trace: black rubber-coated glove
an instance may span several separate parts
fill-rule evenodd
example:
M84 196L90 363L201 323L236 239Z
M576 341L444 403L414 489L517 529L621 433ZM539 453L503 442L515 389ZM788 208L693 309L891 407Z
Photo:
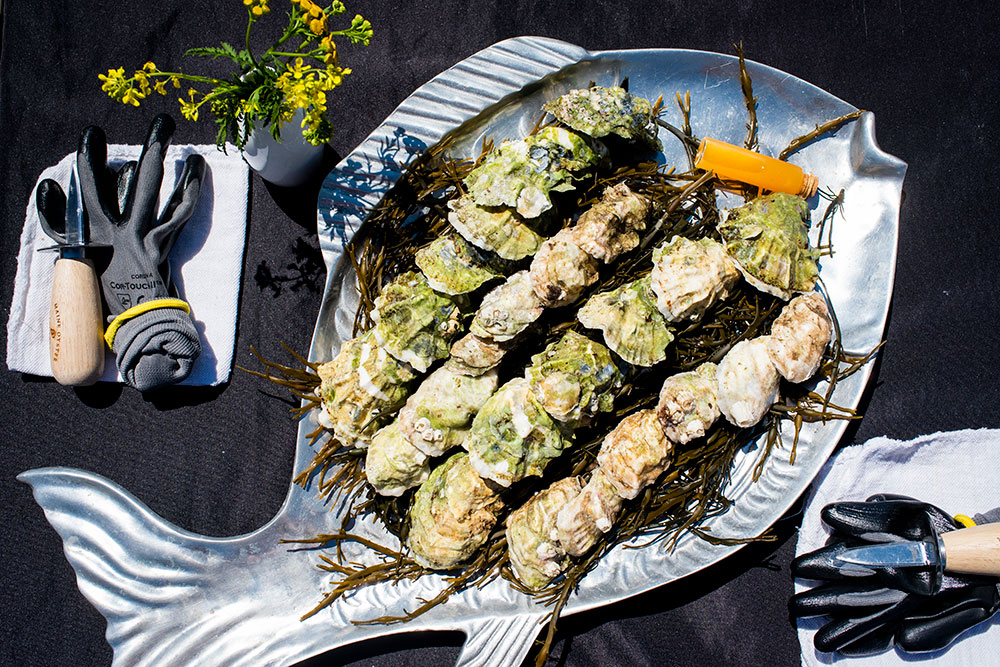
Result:
M168 254L182 228L195 208L205 170L205 160L199 155L189 155L172 194L162 213L157 217L158 196L164 171L163 160L175 127L174 120L162 113L153 120L139 160L126 163L116 172L107 165L107 145L104 132L99 127L89 127L82 133L77 158L80 187L88 216L90 242L111 246L112 255L101 275L102 292L111 315L107 340L116 355L118 368L127 383L143 391L180 381L187 377L202 347L185 303L175 298L169 275ZM37 196L39 211L46 220L57 220L65 208L65 198L58 184L47 180L40 184Z
M795 595L790 602L790 611L793 617L829 616L829 620L814 636L816 649L851 656L873 655L897 647L910 653L943 649L964 631L989 618L1000 608L1000 589L996 578L945 573L939 580L935 567L873 568L868 572L851 573L841 569L833 557L851 547L902 539L919 540L963 527L938 507L903 496L876 495L863 502L841 502L825 506L820 517L835 532L825 547L797 557L792 565L792 576L824 582L809 590ZM1000 520L1000 512L994 510L974 518L977 524Z

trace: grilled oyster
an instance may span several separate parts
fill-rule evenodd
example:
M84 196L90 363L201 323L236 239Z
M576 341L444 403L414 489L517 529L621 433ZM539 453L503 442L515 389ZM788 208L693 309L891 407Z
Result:
M567 554L552 537L558 512L568 501L580 494L581 484L578 478L570 477L559 480L536 494L526 503L510 514L507 521L506 536L511 565L519 581L531 590L539 590L564 570L568 563Z
M693 439L703 437L708 429L721 416L718 406L717 365L712 363L704 363L694 371L679 373L668 378L663 384L656 409L665 435L675 443L684 444Z
M379 430L374 436L367 450L364 469L366 477L378 494L388 496L399 496L408 489L419 485L428 477L430 470L427 456L411 444L400 428L400 422L396 420Z
M468 451L471 464L481 476L506 487L528 476L540 476L548 462L559 455L570 444L533 394L526 379L516 378L502 386L483 406L474 419L471 428L462 445Z
M749 283L763 291L788 301L795 292L807 292L814 289L818 275L818 251L810 247L808 238L809 210L805 200L795 195L777 193L757 198L738 208L727 211L719 227L727 252L736 261L741 272Z
M535 254L545 239L534 227L528 224L514 209L500 206L487 207L479 205L467 194L448 202L449 210L448 219L453 228L467 241L474 246L489 251L495 252L504 259L517 260ZM537 221L535 226L542 226L544 221Z
M475 376L491 370L500 364L509 347L505 344L500 343L468 333L452 345L450 358L445 362L445 366L458 373Z
M622 498L629 499L635 498L642 489L655 481L669 465L673 445L663 433L659 420L654 410L642 410L628 416L620 422L618 426L605 437L597 457L599 466Z
M435 469L415 493L409 514L410 526L407 542L415 560L422 566L434 569L449 569L466 560L478 550L490 535L503 504L492 487L477 475L464 452L454 455Z
M321 383L318 391L324 408L319 422L332 431L337 439L346 445L361 448L367 447L373 434L388 421L388 414L404 401L409 393L409 384L417 375L408 364L398 361L375 343L373 333L369 332L357 338L346 341L335 358L331 361L320 365L317 370Z
M621 497L602 469L598 467L593 472L589 481L577 496L567 502L558 512L552 536L570 556L581 556L591 549L603 533L609 532L614 523L622 504Z
M655 293L658 309L669 322L695 321L702 318L708 308L728 296L729 291L739 278L739 272L721 244L708 238L695 241L679 236L675 236L666 243L656 248L653 253L653 268L651 274L651 289Z
M607 87L593 86L586 89L576 89L543 105L543 109L550 112L561 122L578 131L593 137L602 137L615 134L628 140L641 141L658 150L662 147L657 137L657 131L651 103L646 99L632 95L623 88L617 86Z
M646 198L631 191L625 183L620 183L606 189L600 201L583 213L572 228L573 239L576 244L591 256L606 263L612 262L621 254L637 247L640 240L638 233L646 228L646 219L649 213L649 202Z
M435 360L447 357L451 341L462 329L460 309L453 300L434 291L421 273L411 271L400 275L385 287L375 301L372 318L375 323L373 330L375 342L397 359L408 363L419 372L425 372Z
M464 182L472 199L481 206L513 206L524 218L534 218L551 207L550 192L574 189L573 180L583 177L586 171L597 165L603 155L584 137L564 128L548 127L524 139L505 142L485 158L481 165L469 173Z
M634 365L646 367L654 365L664 359L666 347L673 341L674 337L664 318L657 309L650 287L650 279L648 275L610 291L594 295L578 312L577 318L585 327L602 330L605 344L626 361Z
M470 327L470 332L479 337L502 343L510 340L525 329L539 317L544 310L544 306L533 290L528 271L524 270L510 276L505 283L490 291L483 299Z
M430 287L436 291L444 294L453 295L463 294L474 291L487 282L504 276L499 261L486 255L458 235L452 234L440 237L415 253L415 263L426 278Z
M749 427L759 422L778 398L779 375L768 353L768 336L751 339L735 344L719 363L717 371L719 409L729 422L741 427Z
M423 381L399 412L398 419L402 432L412 445L428 456L439 456L460 443L464 439L473 417L497 388L497 373L493 371L477 376L462 375L444 366L435 371Z
M832 326L825 300L817 291L795 297L784 307L772 326L771 334L768 338L768 351L776 369L783 377L791 382L803 382L813 376L819 368L823 354L831 338Z
M598 261L592 257L576 244L572 229L563 229L551 238L544 242L532 260L529 272L532 286L536 295L546 307L555 307L567 305L575 301L589 285L593 284L598 278Z
M570 331L539 354L534 355L525 375L535 396L549 415L559 421L575 426L585 422L599 411L606 412L612 410L614 397L611 392L620 385L621 376L607 348L577 333Z

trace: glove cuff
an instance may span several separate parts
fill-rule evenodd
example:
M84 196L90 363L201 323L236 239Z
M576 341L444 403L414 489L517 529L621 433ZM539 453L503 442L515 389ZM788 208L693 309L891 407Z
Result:
M128 319L120 328L114 340L114 349L119 372L128 384L143 392L184 380L190 373L201 349L198 333L189 315L176 308L157 308Z
M186 314L190 314L190 307L186 302L180 299L172 298L162 298L141 303L126 310L114 318L104 335L104 339L110 349L114 349L114 342L116 334L123 324L136 317L150 311L161 308L175 308L183 310Z

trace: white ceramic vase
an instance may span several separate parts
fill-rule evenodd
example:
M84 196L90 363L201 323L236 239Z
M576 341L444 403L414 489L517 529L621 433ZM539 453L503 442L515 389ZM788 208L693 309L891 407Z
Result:
M324 145L312 145L303 137L301 123L304 117L304 110L299 109L293 118L282 126L280 142L275 140L267 127L257 127L251 133L243 150L243 156L248 165L264 179L278 186L289 187L299 185L307 181L321 164Z

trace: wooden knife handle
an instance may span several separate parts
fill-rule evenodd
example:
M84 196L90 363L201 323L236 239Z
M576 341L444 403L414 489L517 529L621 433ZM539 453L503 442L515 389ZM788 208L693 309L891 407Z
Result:
M957 530L941 534L941 539L944 546L945 558L944 568L948 571L969 574L975 574L991 576L1000 576L1000 521Z
M50 357L53 376L62 385L89 385L95 383L103 373L105 356L100 289L92 260L82 258L61 258L56 260L55 265L50 313Z

